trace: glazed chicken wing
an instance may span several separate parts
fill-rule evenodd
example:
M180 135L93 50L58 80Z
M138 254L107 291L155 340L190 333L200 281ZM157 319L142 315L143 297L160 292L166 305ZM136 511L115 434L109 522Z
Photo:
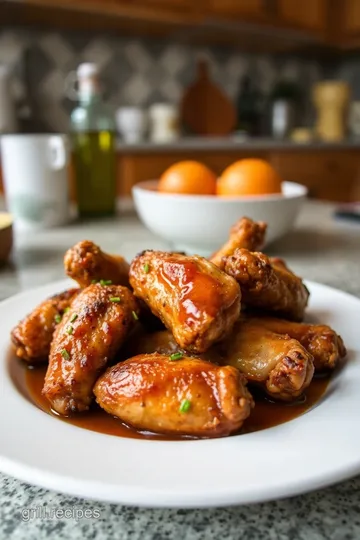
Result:
M116 255L109 255L105 253L96 245L90 241L81 241L66 252L64 259L64 263L65 271L69 277L75 280L83 288L93 283L101 280L110 281L115 285L120 285L129 286L129 265L123 257Z
M155 251L145 251L139 255L132 261L130 269L130 283L134 290L135 295L145 301L155 315L159 317L172 332L179 346L193 352L202 352L207 350L211 344L224 338L230 331L240 312L240 289L235 280L220 270L206 259L196 256L190 257L178 254Z
M43 394L50 402L54 410L63 415L87 410L92 400L92 391L95 381L123 343L138 316L138 308L136 300L132 293L128 288L120 286L102 286L98 284L93 284L83 290L76 298L56 329L50 351L49 364L45 379Z
M165 355L170 355L181 350L183 352L174 338L171 332L167 330L163 330L154 332L146 332L145 329L140 327L139 331L133 333L124 347L124 354L126 354L128 358L142 354L148 354L156 352Z
M228 274L236 279L240 285L241 289L243 302L250 307L260 308L265 311L272 312L289 320L302 321L308 300L309 292L302 280L288 269L283 262L275 260L271 261L267 256L261 253L251 252L245 249L236 249L234 253L226 259L224 269Z
M328 326L324 325L315 325L303 323L290 322L285 320L268 317L263 317L259 318L250 318L251 325L257 325L261 328L265 328L278 334L287 335L291 338L298 340L307 351L313 356L315 371L320 372L331 370L335 368L339 362L346 354L346 350L342 338L332 329Z
M314 374L313 358L297 340L275 333L249 321L239 320L228 338L217 346L221 360L221 364L234 366L244 375L248 381L262 388L268 395L277 400L291 401L299 397L309 385Z
M267 225L263 222L255 222L249 218L243 217L231 228L229 238L225 244L215 253L209 259L220 268L224 269L226 257L231 256L237 248L244 248L250 251L258 251L263 248Z
M219 367L200 359L184 357L172 362L170 357L156 354L140 355L118 364L107 371L97 382L94 389L97 402L107 412L139 430L162 433L203 437L214 437L225 436L240 429L243 422L249 415L253 402L251 396L247 390L245 380L237 370L229 366Z
M124 353L127 355L126 358L143 354L159 353L168 356L179 352L184 355L190 355L179 346L169 329L160 331L148 333L143 331L140 334L132 335L124 348ZM215 344L205 352L193 356L216 364L220 363L219 354Z
M11 337L15 350L16 355L30 364L35 364L43 362L47 362L50 350L53 334L58 323L60 322L64 312L71 304L71 303L81 290L74 288L48 298L39 305L12 330Z

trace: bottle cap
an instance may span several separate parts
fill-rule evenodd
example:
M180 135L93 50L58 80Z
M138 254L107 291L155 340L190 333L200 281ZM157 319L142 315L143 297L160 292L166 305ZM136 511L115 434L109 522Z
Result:
M89 63L83 63L78 66L77 70L77 74L78 78L82 79L83 78L89 78L98 75L99 71L98 66L94 63Z

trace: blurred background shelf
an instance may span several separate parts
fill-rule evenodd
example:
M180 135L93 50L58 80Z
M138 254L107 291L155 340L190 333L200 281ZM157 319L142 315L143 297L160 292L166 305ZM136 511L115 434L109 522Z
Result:
M241 0L199 0L195 2L188 0L5 0L0 4L1 24L20 25L37 25L49 28L88 30L104 30L141 33L146 35L171 36L196 42L235 43L253 50L273 51L298 49L313 46L329 46L341 49L360 45L360 6L358 0L301 0ZM253 40L254 35L262 35L261 41Z
M360 112L360 65L357 50L360 46L360 0L49 0L3 0L0 4L0 63L9 68L14 83L12 97L18 118L18 132L68 133L70 112L75 105L65 94L65 78L82 62L96 62L104 85L105 98L113 108L128 106L146 112L155 104L167 104L180 110L183 97L194 82L199 59L205 59L209 69L209 80L224 93L236 112L236 125L228 137L205 138L188 136L191 132L183 121L177 141L161 144L145 141L130 145L120 141L117 145L117 175L118 195L129 196L133 185L140 181L158 177L170 165L185 158L201 161L219 174L233 161L247 157L260 157L268 160L284 179L305 184L314 198L346 202L360 200L360 138L347 138L352 131L349 121L345 119L344 140L332 143L311 141L299 144L286 137L281 140L269 137L269 121L276 92L289 81L301 96L297 111L298 121L295 127L316 133L316 121L313 96L314 89L322 80L330 79L347 83L351 93L349 105L354 104ZM243 139L234 136L234 131L242 131L249 94L243 93L246 79L250 80L253 99L261 102L258 113L262 124L256 126L254 137ZM360 115L358 111L357 128L360 135Z
M119 194L129 195L133 185L145 179L157 179L167 167L178 161L192 159L200 161L220 175L225 168L236 160L251 157L256 157L268 160L275 168L283 179L303 184L308 187L310 197L324 200L349 202L360 200L360 161L359 156L360 146L346 147L346 145L308 145L304 146L292 144L276 145L272 142L267 145L265 141L261 143L255 143L253 147L249 144L240 150L236 145L225 147L215 145L207 149L204 142L204 147L190 148L186 147L182 149L180 144L176 149L174 145L165 148L143 147L138 149L129 147L119 148L118 157L118 177Z
M200 161L220 175L225 168L236 160L249 157L256 157L268 160L275 168L283 179L308 186L310 198L332 201L351 202L360 200L360 143L352 141L334 144L318 143L302 145L286 142L282 143L264 139L252 143L248 142L241 145L229 142L227 139L207 140L198 137L197 143L184 141L165 145L146 143L135 145L125 145L119 142L117 154L117 196L129 197L133 185L143 180L156 179L171 165L179 161L192 159ZM73 201L75 199L74 180L70 173L70 187ZM0 192L2 191L1 174L0 175Z

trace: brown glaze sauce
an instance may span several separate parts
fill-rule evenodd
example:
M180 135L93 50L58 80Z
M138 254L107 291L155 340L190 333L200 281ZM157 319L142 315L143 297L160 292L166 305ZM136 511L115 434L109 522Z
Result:
M186 439L186 437L167 436L146 432L139 432L106 413L95 404L89 412L68 417L61 417L52 411L50 405L41 393L43 387L46 367L30 368L19 362L19 366L28 394L28 398L38 407L47 413L57 417L61 420L76 426L93 431L111 435L141 439L172 440ZM255 407L246 421L240 433L248 433L263 430L289 421L301 415L313 407L323 396L329 383L329 378L315 378L302 398L293 404L273 403L260 396L255 396Z
M192 261L179 262L178 259L170 257L162 263L159 274L160 279L170 284L175 284L181 291L179 315L179 321L190 325L201 317L201 313L205 312L214 317L220 308L221 299L219 294L214 294L219 286L218 282L209 275L199 271L196 263Z

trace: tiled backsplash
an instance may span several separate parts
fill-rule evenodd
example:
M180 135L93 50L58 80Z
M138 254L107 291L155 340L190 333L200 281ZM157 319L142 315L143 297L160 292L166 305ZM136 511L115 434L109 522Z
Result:
M294 80L302 87L306 98L313 83L321 78L321 67L317 61L291 57L275 57L263 55L246 55L234 49L219 47L198 47L170 41L119 37L100 35L87 35L17 29L0 30L0 62L10 65L14 75L14 92L19 105L27 95L33 104L34 114L42 128L54 131L65 131L68 126L69 112L74 105L65 95L65 79L68 73L76 68L82 61L94 61L99 64L107 97L114 106L129 104L145 106L158 101L178 103L185 87L194 79L196 62L199 57L206 57L210 65L212 77L232 99L236 98L242 76L249 71L262 94L267 94L278 79L283 78Z

